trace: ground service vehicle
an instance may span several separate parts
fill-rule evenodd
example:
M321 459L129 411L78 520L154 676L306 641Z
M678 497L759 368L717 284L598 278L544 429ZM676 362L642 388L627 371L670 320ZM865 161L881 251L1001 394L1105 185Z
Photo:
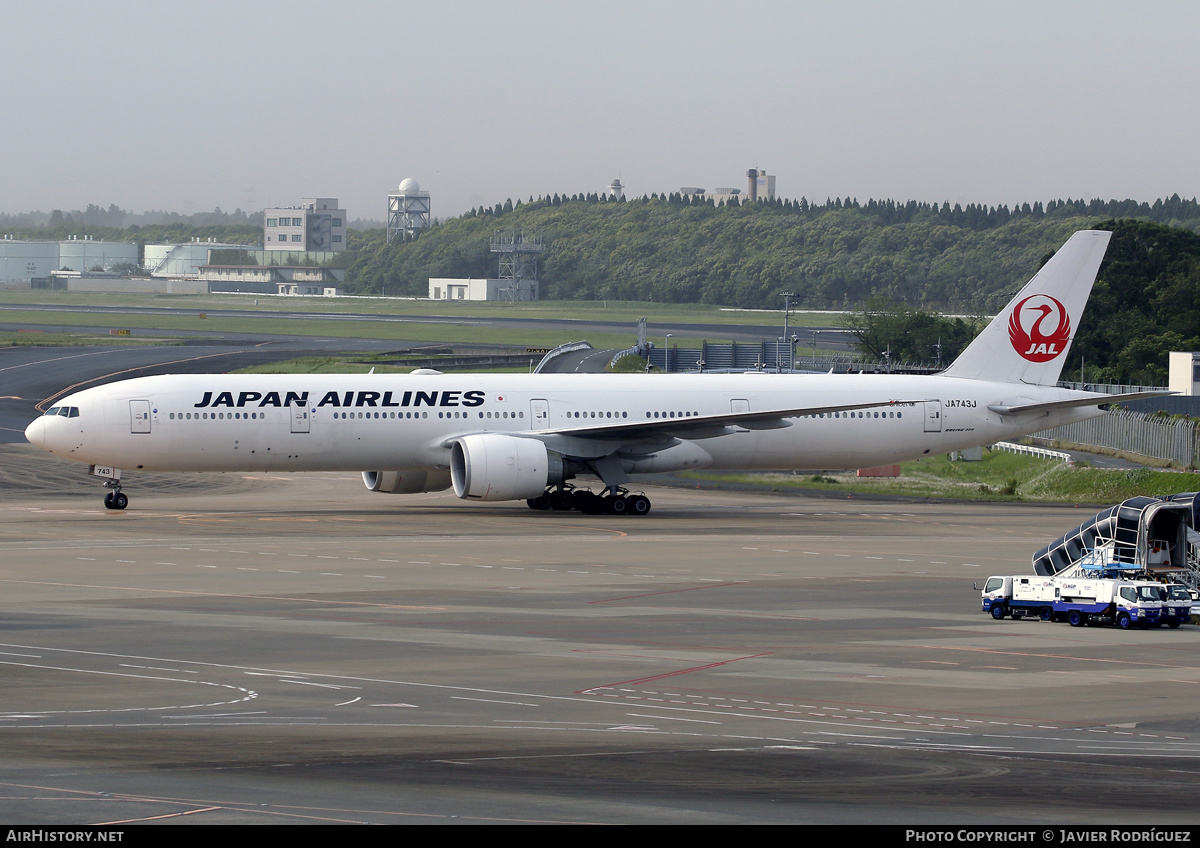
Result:
M1052 620L1058 595L1055 578L1032 575L1028 576L989 576L982 593L983 612L988 613L997 621L1008 615L1015 619L1027 616L1035 616L1047 621Z
M1155 626L1162 620L1165 593L1161 584L1150 581L1130 581L1122 579L1098 578L1067 578L1058 580L1059 598L1055 606L1055 615L1064 616L1072 626L1080 626L1089 622L1113 624L1124 629L1134 626Z
M1186 586L1179 583L1173 583L1162 586L1167 595L1164 610L1163 622L1173 629L1190 620L1192 603L1191 595Z
M1168 591L1164 585L1153 581L1116 578L1022 576L989 576L982 591L982 609L996 620L1009 616L1015 619L1035 616L1045 621L1066 621L1074 627L1089 623L1110 624L1126 629L1135 626L1156 626L1164 622L1175 628L1187 618L1170 617L1166 614ZM1190 595L1187 609L1190 616ZM1186 588L1180 587L1186 597Z

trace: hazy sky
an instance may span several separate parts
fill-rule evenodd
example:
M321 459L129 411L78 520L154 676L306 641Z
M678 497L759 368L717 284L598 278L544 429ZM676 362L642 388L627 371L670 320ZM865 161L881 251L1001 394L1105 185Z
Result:
M409 176L431 193L435 217L531 195L598 191L618 175L631 195L678 190L683 185L743 187L750 166L775 174L782 197L848 196L997 204L1071 197L1200 196L1200 4L1193 2L971 2L710 2L574 2L247 1L191 4L114 0L105 3L44 1L6 5L0 90L0 211L71 209L93 204L184 212L289 205L306 196L337 196L351 217L385 218L387 193Z

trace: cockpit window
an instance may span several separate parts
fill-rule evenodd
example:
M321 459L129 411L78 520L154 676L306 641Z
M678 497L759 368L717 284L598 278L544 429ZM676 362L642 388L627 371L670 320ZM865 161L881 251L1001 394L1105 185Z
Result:
M68 417L74 418L79 416L79 408L75 407L69 407L69 413Z
M46 416L50 416L57 415L59 411L59 407L50 407L45 413Z
M79 407L74 407L62 406L60 407L51 407L45 412L45 416L57 416L74 418L79 416Z

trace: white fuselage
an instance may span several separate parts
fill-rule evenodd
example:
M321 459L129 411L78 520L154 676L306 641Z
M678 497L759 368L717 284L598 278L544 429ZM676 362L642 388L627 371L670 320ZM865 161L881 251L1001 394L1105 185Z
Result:
M1095 416L1095 405L1001 416L988 406L1059 400L1083 394L1055 388L936 376L739 374L717 375L369 375L188 375L139 378L81 391L56 402L79 411L73 416L42 416L26 430L29 440L57 455L90 464L159 471L289 471L445 469L451 464L449 439L467 434L492 433L538 438L563 455L602 456L619 449L626 473L671 471L699 467L754 469L802 468L809 469L865 468L978 445ZM875 408L791 417L775 429L730 426L669 432L662 420L703 419L732 413L851 405L878 402ZM650 422L659 428L654 439L605 439L596 428Z

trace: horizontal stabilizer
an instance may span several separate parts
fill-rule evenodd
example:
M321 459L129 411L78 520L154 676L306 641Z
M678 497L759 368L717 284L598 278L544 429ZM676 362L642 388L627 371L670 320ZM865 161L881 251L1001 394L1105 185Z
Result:
M1002 415L1012 415L1076 407L1095 406L1106 408L1115 403L1176 394L1176 392L1161 390L1121 394L1092 394L1086 397L1079 397L1062 400L1011 405L995 404L987 407L992 411Z

